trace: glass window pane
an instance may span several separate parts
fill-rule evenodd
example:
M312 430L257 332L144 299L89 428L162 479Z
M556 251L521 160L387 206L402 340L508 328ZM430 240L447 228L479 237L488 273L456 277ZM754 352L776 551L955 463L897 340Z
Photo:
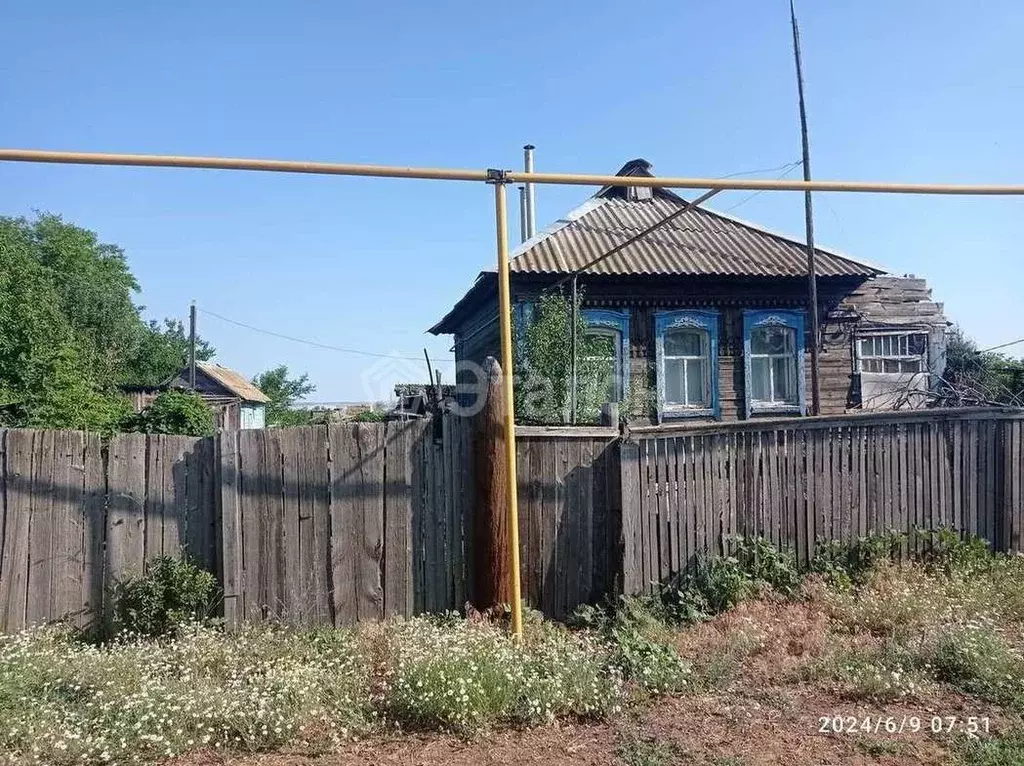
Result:
M665 383L665 397L666 403L677 404L685 403L685 386L684 381L686 360L666 359L664 363Z
M763 328L754 328L751 332L751 353L756 354L779 354L786 353L792 349L792 339L795 331L791 328L781 327L767 327Z
M770 363L768 359L764 358L753 358L750 365L752 381L750 381L751 393L751 398L756 401L770 401L770 396L769 367Z
M687 404L696 406L705 405L708 401L705 392L705 365L703 359L686 360L687 369L686 384Z
M784 357L771 359L773 369L774 395L773 400L779 402L796 402L794 366L792 357Z
M900 360L900 371L904 373L916 373L922 371L921 361L912 359L910 360Z
M920 334L911 336L909 345L910 347L909 353L914 355L925 356L927 345L927 336L922 334Z
M698 330L670 330L665 334L664 343L664 352L666 356L703 356L703 349L702 336L706 333Z

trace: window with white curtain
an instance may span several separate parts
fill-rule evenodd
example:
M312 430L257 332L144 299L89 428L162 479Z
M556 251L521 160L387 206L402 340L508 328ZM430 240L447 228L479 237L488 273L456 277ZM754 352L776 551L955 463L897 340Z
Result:
M804 412L804 319L803 312L786 310L745 310L744 314L745 398L748 415L764 412Z
M715 310L677 310L673 311L658 311L654 313L658 407L659 420L669 417L718 417L717 375L719 314Z
M783 404L796 405L798 394L796 382L797 364L795 330L789 327L768 326L752 329L750 339L751 398L753 402L772 405Z
M669 329L664 336L663 371L665 383L665 404L671 406L706 408L710 407L709 384L709 335L706 330L694 328Z

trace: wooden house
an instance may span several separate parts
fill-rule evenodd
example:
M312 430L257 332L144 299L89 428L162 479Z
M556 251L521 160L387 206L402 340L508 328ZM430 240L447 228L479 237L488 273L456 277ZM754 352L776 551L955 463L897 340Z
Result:
M234 370L212 362L196 361L195 390L212 410L216 427L220 430L232 431L243 429L265 428L265 407L269 399L263 392L241 374ZM163 391L170 389L189 390L189 369L187 366L159 387L130 387L125 389L137 411L144 409Z
M653 392L643 410L628 412L630 419L664 421L683 418L731 420L763 416L804 415L809 409L810 391L807 256L805 243L702 206L690 208L666 225L608 257L602 256L643 230L686 206L686 201L668 189L609 186L510 253L514 327L520 338L540 295L561 288L575 275L583 297L582 312L590 333L605 337L614 377L608 399L628 400L632 389ZM946 319L923 279L890 275L884 269L833 250L816 249L820 328L820 412L827 415L862 408L882 409L923 406L945 367ZM458 384L471 391L476 366L488 356L499 356L496 274L484 271L469 290L429 332L453 335ZM617 173L623 176L652 176L650 163L633 159Z

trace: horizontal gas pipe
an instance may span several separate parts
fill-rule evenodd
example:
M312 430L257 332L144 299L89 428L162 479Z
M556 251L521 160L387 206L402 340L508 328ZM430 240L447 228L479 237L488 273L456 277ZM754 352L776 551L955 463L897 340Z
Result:
M495 180L487 170L430 168L237 158L127 154L11 149L0 149L0 161L121 166L218 169L332 175L465 181ZM601 186L719 189L726 190L856 192L956 195L1024 195L1024 185L946 184L880 182L869 181L773 180L672 177L649 177L513 171L504 172L502 180L511 183L526 183Z

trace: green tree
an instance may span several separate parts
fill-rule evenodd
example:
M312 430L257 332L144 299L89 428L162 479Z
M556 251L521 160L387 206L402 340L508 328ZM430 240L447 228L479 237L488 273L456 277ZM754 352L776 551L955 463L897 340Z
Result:
M266 406L266 425L271 426L286 426L309 425L311 416L308 411L295 409L294 404L316 390L315 385L309 383L307 373L295 378L289 378L289 370L284 364L256 375L252 382L270 399Z
M164 319L162 324L152 320L147 324L136 354L130 365L128 376L128 382L135 385L156 386L166 381L177 373L187 364L189 339L182 322L172 319ZM209 343L197 338L196 357L198 361L208 361L214 357L215 351Z
M577 422L598 422L601 407L609 398L609 386L612 380L614 351L612 337L588 334L588 326L580 313L581 293L574 308L571 299L561 293L545 294L536 303L533 319L525 329L516 347L517 392L516 411L521 421L551 424L569 422L571 409L570 394L572 386L572 321L576 326Z
M161 434L175 434L195 436L209 436L215 433L213 414L203 399L197 394L187 391L169 390L162 393L146 408L140 413L125 420L125 430Z
M83 429L107 431L117 427L128 406L118 387L124 384L155 384L167 378L183 364L183 332L179 323L146 324L132 298L139 289L120 248L100 242L96 234L63 221L58 215L42 214L33 219L0 217L0 425ZM212 354L212 350L203 343L202 354Z
M1024 360L1016 359L1000 353L979 351L977 344L958 327L953 327L947 335L946 367L939 390L944 404L952 406L968 406L982 404L1003 404L1017 406L1024 406Z

